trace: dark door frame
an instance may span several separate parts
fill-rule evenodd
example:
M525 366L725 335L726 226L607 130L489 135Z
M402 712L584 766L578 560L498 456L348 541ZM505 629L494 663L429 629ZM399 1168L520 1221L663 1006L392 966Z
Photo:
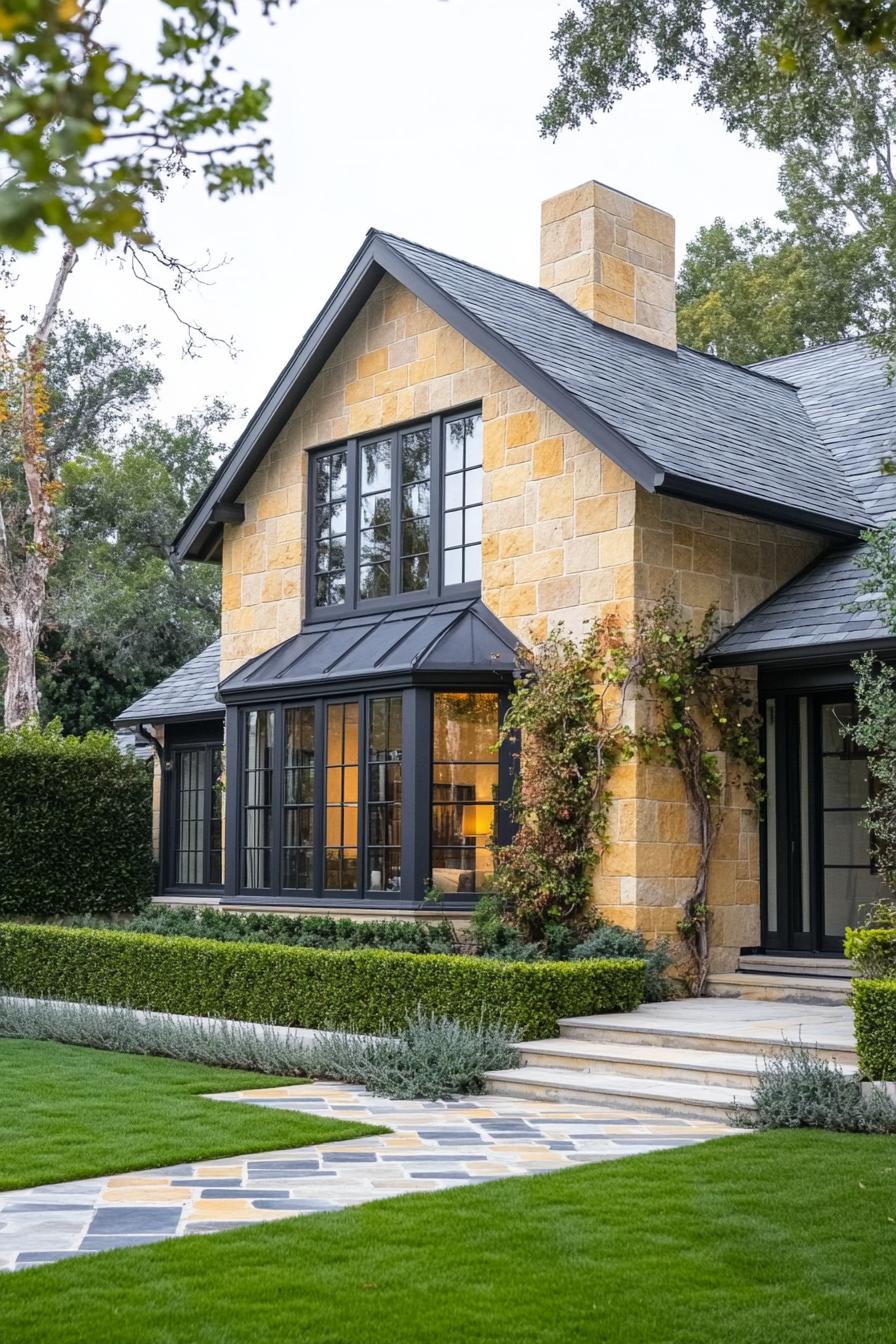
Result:
M775 740L776 786L774 793L777 851L775 882L777 901L776 928L769 928L769 900L770 850L768 805L761 826L761 922L763 947L769 950L814 955L842 955L842 936L825 934L823 763L821 736L821 712L824 705L853 699L853 680L844 676L841 680L825 676L823 684L766 686L761 697L762 713L767 724L768 701L775 701ZM800 700L806 700L806 743L801 749ZM804 876L808 882L808 921L802 918ZM804 812L801 785L804 749L806 774L806 804Z

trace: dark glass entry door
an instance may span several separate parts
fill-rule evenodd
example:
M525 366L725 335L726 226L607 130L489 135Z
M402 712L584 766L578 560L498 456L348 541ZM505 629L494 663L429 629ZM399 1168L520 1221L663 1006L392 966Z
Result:
M850 693L826 692L822 694L782 694L766 699L766 743L768 794L764 832L764 944L773 949L814 952L841 952L844 928L862 921L864 906L886 893L871 860L868 832L862 824L869 786L866 759L847 733L856 713Z

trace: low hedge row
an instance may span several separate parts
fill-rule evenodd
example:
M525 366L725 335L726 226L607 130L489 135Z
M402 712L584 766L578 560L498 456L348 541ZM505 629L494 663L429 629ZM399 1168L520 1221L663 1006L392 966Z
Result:
M846 957L853 961L859 973L874 978L883 978L896 977L896 928L847 928L844 941L844 950Z
M854 1014L859 1067L865 1077L874 1080L896 1081L896 980L855 979L853 983L851 998Z
M373 949L342 951L215 941L102 930L0 923L0 984L7 992L103 1004L124 1004L140 1009L318 1028L330 1027L369 1032L400 1027L417 1005L465 1023L502 1019L530 1037L554 1035L560 1017L633 1009L643 1000L644 962L632 959L519 963L458 956L398 953Z

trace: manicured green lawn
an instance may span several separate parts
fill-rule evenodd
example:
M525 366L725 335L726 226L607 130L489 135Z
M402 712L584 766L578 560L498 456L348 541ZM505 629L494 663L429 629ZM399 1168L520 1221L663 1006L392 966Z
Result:
M47 1042L1 1039L0 1044L0 1190L204 1159L354 1137L382 1130L304 1115L207 1100L201 1094L294 1083L296 1079L273 1079L254 1073L207 1067L160 1058L127 1055Z
M574 1344L893 1344L896 1329L896 1140L802 1131L746 1136L544 1176L390 1200L348 1210L88 1257L0 1276L0 1317L4 1338L17 1344L253 1344L259 1340L338 1344Z

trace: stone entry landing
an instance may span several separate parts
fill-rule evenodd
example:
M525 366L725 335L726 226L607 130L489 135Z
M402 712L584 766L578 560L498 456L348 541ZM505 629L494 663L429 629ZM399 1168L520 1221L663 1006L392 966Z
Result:
M433 1191L500 1178L555 1171L634 1154L689 1145L733 1132L724 1125L680 1117L662 1117L626 1110L472 1096L442 1101L394 1101L372 1097L360 1086L317 1083L221 1095L217 1099L387 1125L392 1133L363 1138L0 1193L0 1269L17 1269L102 1250L139 1245L193 1233L210 1233L269 1220L337 1209L412 1192Z

